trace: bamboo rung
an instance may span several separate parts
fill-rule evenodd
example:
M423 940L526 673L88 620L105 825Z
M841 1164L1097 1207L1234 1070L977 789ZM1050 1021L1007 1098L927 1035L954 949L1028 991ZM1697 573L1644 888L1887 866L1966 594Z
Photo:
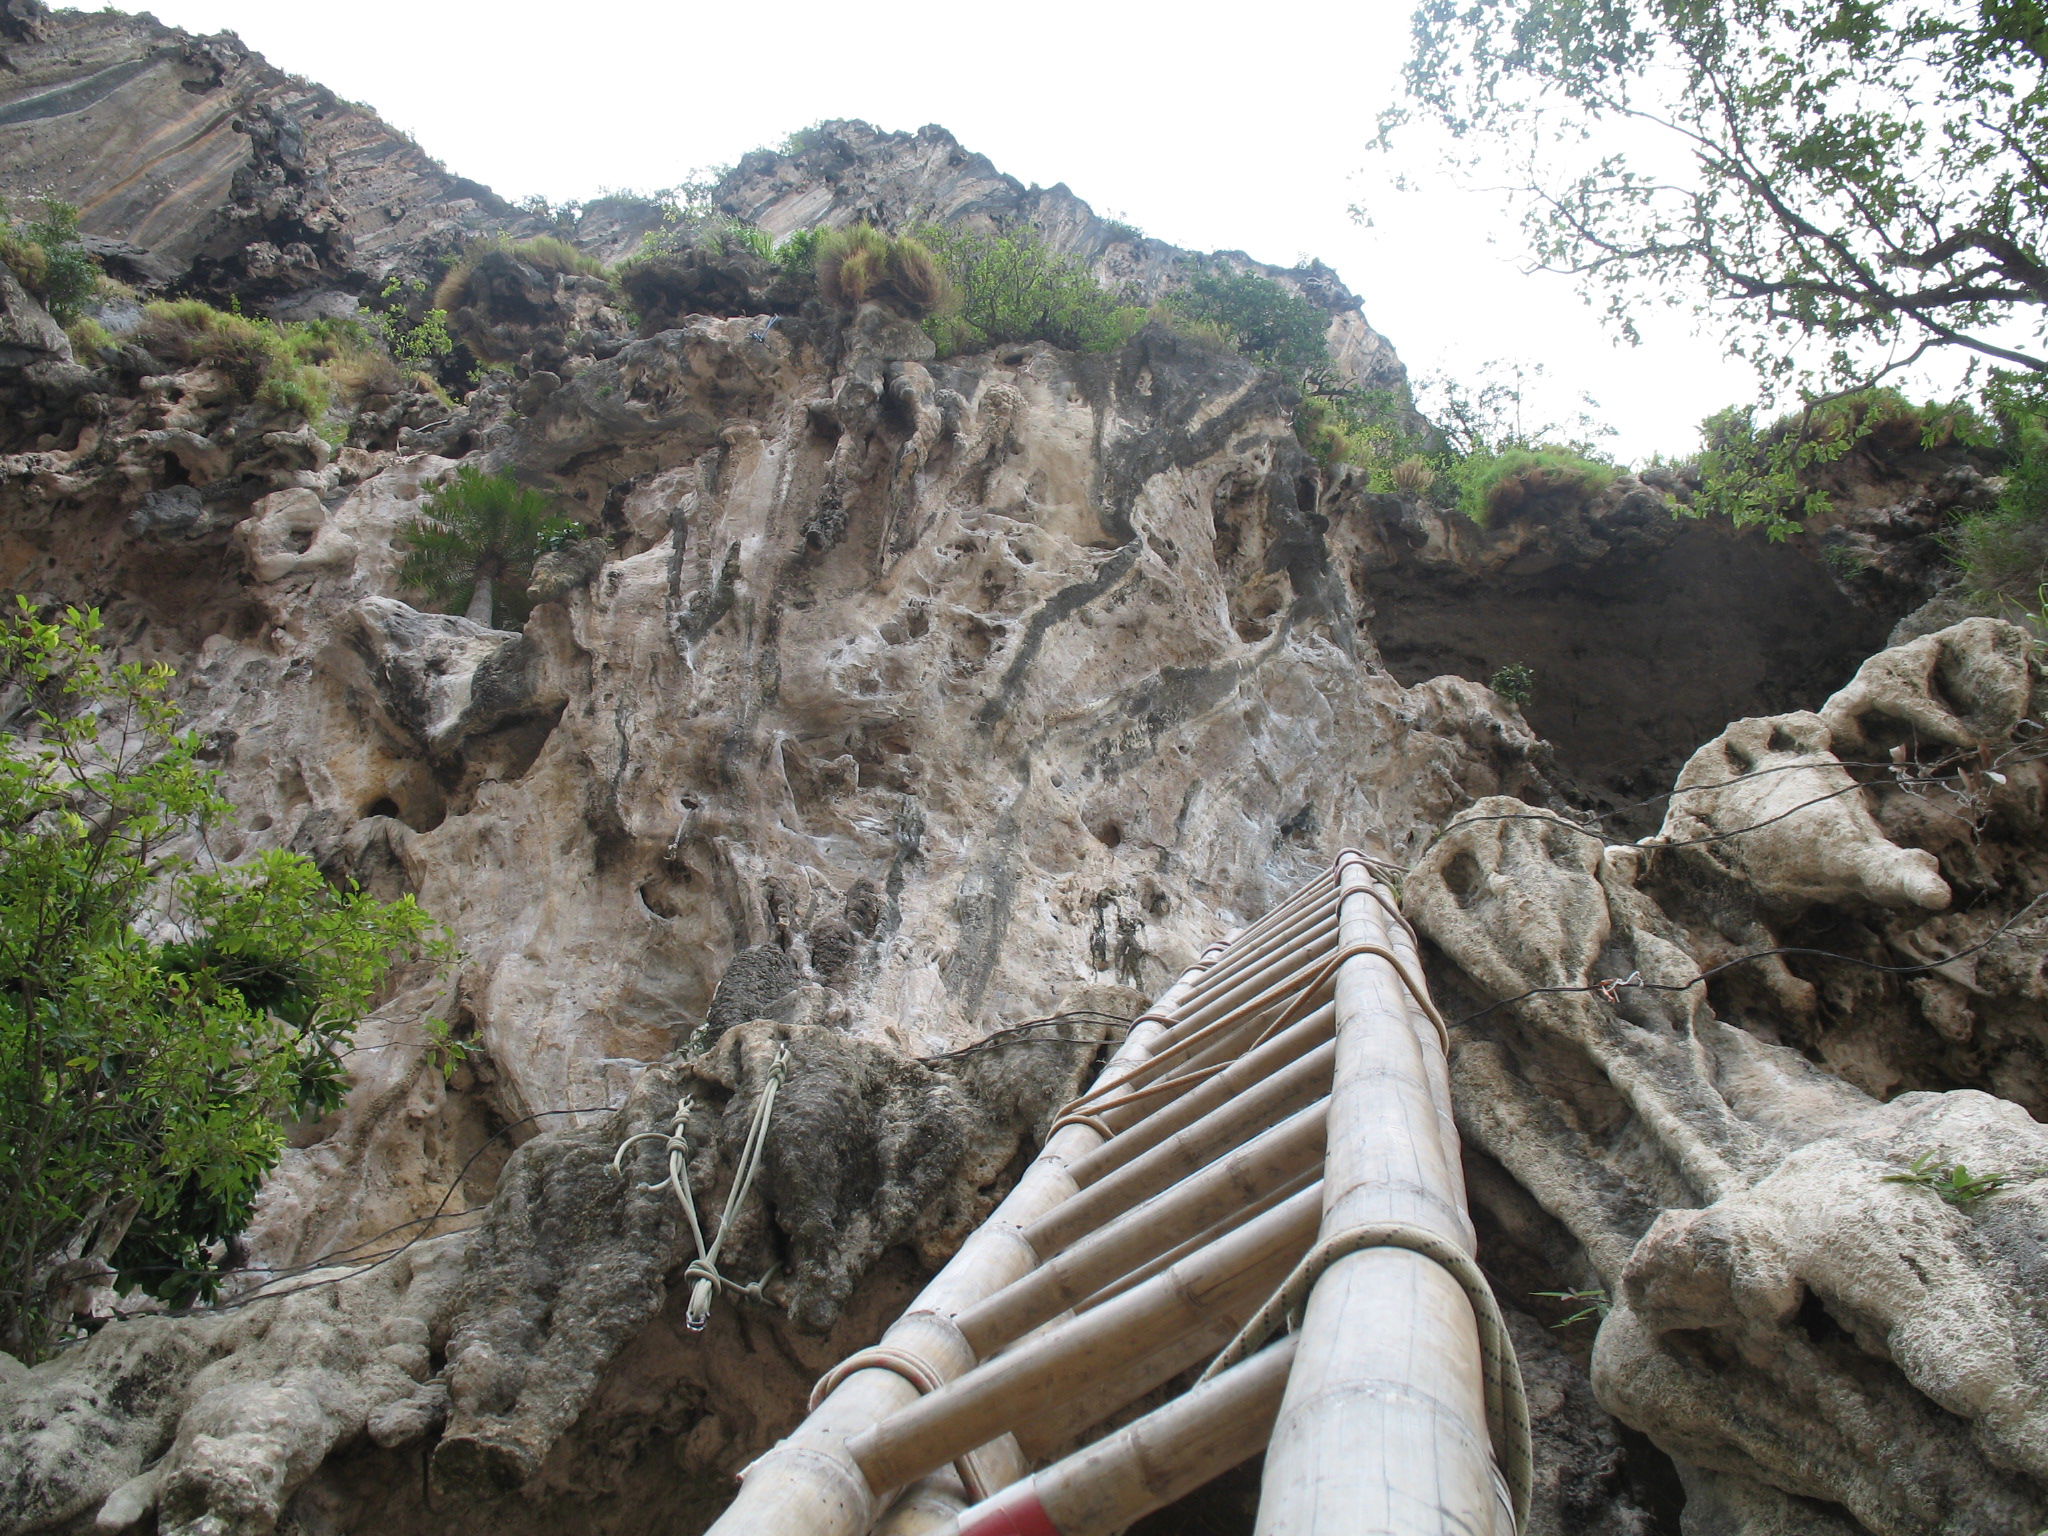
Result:
M1008 1424L1041 1411L1092 1373L1115 1368L1204 1322L1221 1296L1275 1286L1315 1230L1320 1212L1319 1191L1306 1191L1119 1297L986 1363L848 1441L847 1449L874 1491L889 1491L987 1441Z
M1210 1227L1323 1161L1327 1100L1305 1108L1117 1217L1025 1276L961 1315L956 1323L971 1347L982 1357L1088 1297L1154 1255Z
M1295 1343L1290 1337L1084 1449L963 1513L952 1527L941 1527L933 1536L1005 1536L1035 1527L1065 1536L1107 1536L1178 1499L1259 1451L1272 1425L1295 1355Z

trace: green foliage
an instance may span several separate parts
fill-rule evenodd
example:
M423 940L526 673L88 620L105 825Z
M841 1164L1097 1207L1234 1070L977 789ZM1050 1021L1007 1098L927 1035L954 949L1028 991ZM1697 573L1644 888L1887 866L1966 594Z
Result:
M928 225L918 232L942 265L956 299L955 307L925 323L943 356L1038 340L1072 351L1110 351L1126 343L1146 323L1146 310L1103 288L1079 260L1054 253L1029 232L1002 235Z
M565 517L551 517L540 525L535 536L535 547L538 552L558 552L578 542L589 535L590 530L577 519Z
M1526 706L1534 695L1535 673L1528 665L1519 662L1503 664L1489 679L1488 686L1503 699L1518 706Z
M1943 1162L1939 1150L1924 1153L1913 1161L1907 1172L1885 1176L1883 1181L1908 1185L1929 1190L1951 1205L1967 1210L1979 1202L2003 1191L2012 1181L2010 1176L1998 1174L1970 1175L1963 1164Z
M1413 433L1414 409L1406 390L1382 389L1306 393L1297 407L1294 422L1297 438L1312 456L1325 465L1348 464L1367 471L1369 489L1382 492L1403 489L1397 482L1397 467L1412 459L1421 467L1409 469L1408 480L1425 491L1435 481L1436 473L1423 454L1426 444Z
M850 310L870 301L885 303L911 319L925 319L949 310L954 296L946 271L926 240L913 235L891 236L864 223L824 232L815 242L813 262L821 298L834 307Z
M541 491L521 486L508 476L490 474L465 464L426 499L418 516L399 533L408 550L397 572L401 583L446 604L468 597L468 617L489 626L497 616L496 589L501 581L507 588L503 616L516 625L525 619L525 591L545 533L560 523L554 519L554 499Z
M1989 444L1990 432L1966 404L1914 404L1893 389L1869 388L1814 402L1760 430L1753 407L1731 407L1702 422L1701 485L1688 510L1695 515L1724 515L1740 526L1760 525L1775 540L1800 530L1807 519L1826 513L1832 501L1817 483L1818 472L1860 446L1879 455L1944 448L1956 443Z
M101 323L89 316L80 316L64 328L76 360L88 366L96 363L102 354L116 349L115 340Z
M2004 487L1994 506L1964 516L1949 532L1950 549L1971 590L1982 600L2021 616L2031 616L2043 608L2042 592L2048 581L2048 388L2032 378L2007 374L1995 376L1984 395L1996 429L1996 448L2004 469Z
M1329 364L1325 337L1331 319L1328 313L1308 299L1263 274L1212 267L1194 273L1184 288L1166 296L1165 306L1193 322L1217 327L1238 353L1267 367L1302 375Z
M219 370L241 397L321 427L333 404L337 386L347 398L395 393L404 386L404 375L385 354L376 335L356 320L339 320L281 323L221 311L197 299L152 302L147 305L135 339L164 362L186 367L205 366Z
M99 268L83 248L78 235L79 209L53 198L42 201L40 215L17 232L9 222L5 202L0 200L0 259L44 305L58 324L67 326L81 317L86 302L92 298L101 277Z
M447 327L448 315L446 309L429 306L415 319L412 312L426 296L426 284L420 278L404 279L394 276L387 281L380 296L384 306L369 318L394 361L404 369L433 371L455 351L455 342Z
M1452 472L1460 509L1484 527L1537 513L1544 504L1593 497L1610 485L1618 473L1616 467L1557 445L1526 446L1513 445L1496 450L1482 450L1459 461Z
M818 249L825 232L819 229L795 230L774 247L773 258L786 277L793 278L815 277Z
M1971 0L1644 0L1506 0L1481 6L1436 0L1418 10L1406 81L1414 105L1382 116L1382 146L1418 110L1473 146L1470 161L1499 165L1501 149L1533 170L1520 192L1526 233L1542 266L1575 274L1631 340L1638 307L1684 293L1771 382L1818 374L1839 385L1867 382L1935 348L1952 348L2026 372L2048 371L2048 179L2041 175L2041 147L2048 130L2048 54L2040 5ZM1599 148L1619 141L1642 146L1643 157Z
M797 157L822 139L824 123L819 121L793 131L786 136L778 148L778 153L787 158Z
M1575 1309L1569 1315L1552 1324L1552 1328L1564 1328L1583 1321L1606 1318L1613 1308L1607 1289L1601 1287L1565 1291L1541 1291L1529 1294L1535 1297L1559 1302Z
M46 622L20 597L0 631L0 694L12 702L15 730L0 738L0 1125L0 1346L32 1358L56 1340L63 1284L109 1257L122 1283L174 1301L210 1295L219 1275L209 1249L245 1224L254 1190L283 1147L280 1116L321 1112L339 1102L352 1034L396 959L450 954L436 927L409 898L390 904L331 887L305 857L276 850L229 869L200 869L175 851L192 830L228 814L194 733L181 733L167 667L112 663L98 646L99 616L74 609Z

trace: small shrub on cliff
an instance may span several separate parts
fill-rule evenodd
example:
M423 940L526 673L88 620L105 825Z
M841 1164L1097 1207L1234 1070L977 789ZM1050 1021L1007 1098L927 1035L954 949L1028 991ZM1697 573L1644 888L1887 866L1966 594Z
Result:
M1435 482L1435 472L1421 453L1426 444L1413 432L1414 408L1406 390L1384 389L1305 393L1293 418L1296 436L1311 456L1324 465L1350 464L1367 472L1370 489L1382 492L1405 489L1397 483L1397 467L1413 459L1405 473L1408 482L1420 488L1405 493L1420 494Z
M301 360L299 335L305 330L218 310L198 299L153 302L147 305L135 338L152 354L165 362L184 367L211 367L221 373L241 397L318 424L331 405L332 384L317 365Z
M543 541L557 526L554 498L511 480L464 465L425 500L418 516L399 533L408 550L397 573L402 584L447 604L467 598L466 618L490 627L498 617L523 623L526 591L534 561L543 550ZM500 582L508 588L502 615L495 594Z
M1892 388L1873 388L1813 404L1760 427L1753 407L1730 407L1701 424L1703 448L1699 461L1700 486L1688 509L1695 515L1724 515L1739 526L1760 525L1773 540L1781 540L1831 508L1831 497L1819 483L1820 471L1858 450L1883 458L1909 452L1947 448L1960 443L1989 444L1990 432L1966 404L1915 404Z
M112 662L98 646L98 615L73 609L48 622L22 598L0 625L0 697L11 727L0 739L0 1126L0 1347L31 1360L52 1346L71 1315L71 1294L109 1277L175 1303L211 1297L219 1281L218 1246L247 1225L257 1185L283 1149L282 1116L323 1112L339 1103L351 1038L395 961L450 954L436 927L409 898L388 904L331 887L308 858L276 849L235 867L201 869L175 851L195 827L219 823L230 811L168 697L170 669Z
M1327 366L1329 358L1325 337L1331 320L1328 313L1308 299L1263 274L1210 267L1194 274L1184 288L1166 296L1165 306L1193 323L1217 327L1240 354L1267 367L1298 374Z
M1110 351L1124 344L1145 324L1148 311L1100 285L1081 261L1055 253L1028 232L1000 235L931 226L920 230L920 237L938 257L958 300L954 308L929 320L926 327L944 356L1039 340L1072 351Z
M99 269L78 239L79 209L56 199L44 199L40 216L17 232L10 221L5 201L0 199L0 258L61 326L79 319L100 280Z
M1533 669L1522 663L1508 663L1497 669L1489 679L1488 686L1503 699L1519 707L1527 704L1533 696L1535 677Z
M1962 516L1946 536L1950 553L1976 598L2017 617L2040 615L2048 588L2048 387L2019 376L2000 375L1985 389L1985 401L1996 425L1995 457L2002 461L2003 487L1994 505Z
M393 359L403 369L431 372L454 353L456 344L448 329L448 315L445 309L421 305L426 296L426 283L420 278L404 279L394 276L387 281L379 296L382 306L371 314L369 321Z

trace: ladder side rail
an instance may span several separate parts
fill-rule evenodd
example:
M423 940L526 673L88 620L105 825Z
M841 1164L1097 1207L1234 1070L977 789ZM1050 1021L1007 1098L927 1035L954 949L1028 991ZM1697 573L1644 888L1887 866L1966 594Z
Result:
M798 1429L743 1471L739 1492L705 1536L866 1536L878 1513L876 1495L846 1449L848 1439L916 1400L918 1387L891 1369L856 1369L828 1393ZM1076 1192L1068 1167L1102 1141L1100 1130L1072 1122L1056 1131L1007 1196L882 1338L885 1345L910 1351L944 1379L972 1369L975 1361L951 1318L1028 1271L1036 1261L1020 1230ZM1191 989L1224 948L1217 944L1206 951L1157 1001L1149 1017L1129 1032L1097 1079L1129 1071L1149 1057Z
M1476 1315L1460 1283L1439 1263L1409 1249L1373 1246L1336 1258L1309 1292L1297 1354L1269 1448L1256 1536L1496 1536L1500 1507L1487 1424L1484 1370ZM1446 1080L1427 1059L1442 1049L1390 962L1373 954L1353 954L1339 972L1337 1052L1320 1246L1381 1224L1423 1229L1470 1254L1472 1243L1455 1143L1445 1146L1439 1087ZM1339 859L1344 921L1340 943L1395 947L1397 927L1362 858Z

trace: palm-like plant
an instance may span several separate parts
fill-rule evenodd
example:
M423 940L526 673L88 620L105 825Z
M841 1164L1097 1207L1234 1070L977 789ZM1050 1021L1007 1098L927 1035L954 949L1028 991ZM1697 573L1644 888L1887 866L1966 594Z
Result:
M492 626L496 585L511 577L514 596L508 602L509 609L523 609L523 594L536 557L547 545L554 506L553 497L504 477L464 466L425 500L418 516L400 531L407 550L398 572L401 583L451 605L468 591L467 619Z

